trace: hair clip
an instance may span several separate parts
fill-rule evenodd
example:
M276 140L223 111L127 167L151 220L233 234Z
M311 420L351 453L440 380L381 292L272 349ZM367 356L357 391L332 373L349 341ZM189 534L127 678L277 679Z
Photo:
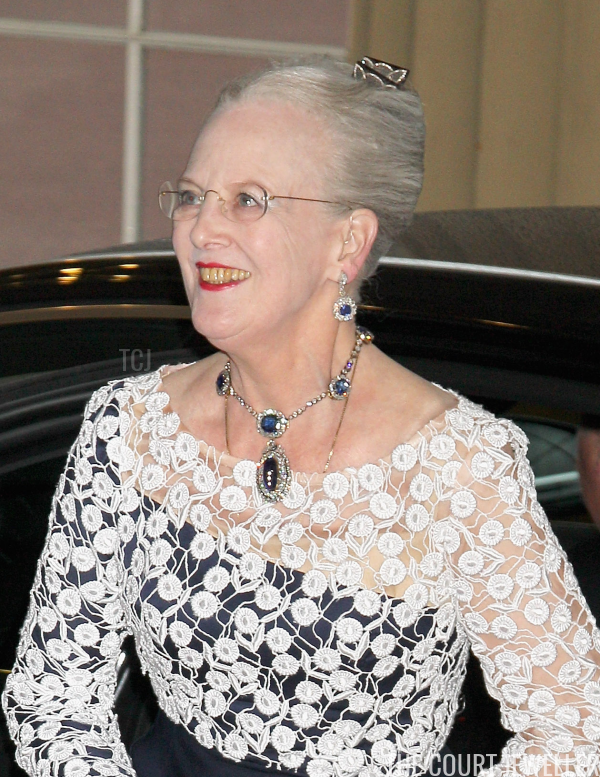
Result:
M410 70L383 61L375 60L369 57L364 57L355 63L353 74L354 78L364 80L386 88L402 89L409 74Z

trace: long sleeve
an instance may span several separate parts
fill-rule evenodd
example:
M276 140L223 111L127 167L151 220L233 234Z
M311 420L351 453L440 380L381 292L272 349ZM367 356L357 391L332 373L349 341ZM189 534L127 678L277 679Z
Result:
M118 725L112 709L116 680L116 663L127 627L123 603L118 512L121 494L118 466L119 450L118 390L108 385L95 393L88 404L80 433L71 450L53 500L48 537L37 570L27 618L22 628L17 660L2 699L10 732L17 744L17 761L24 770L39 777L79 777L135 774L120 739Z
M527 439L514 424L485 415L474 422L465 417L462 433L455 430L457 450L463 449L463 464L456 474L455 484L440 502L433 534L440 550L444 553L459 619L482 666L489 694L500 701L503 725L515 734L503 750L501 762L491 770L493 774L551 775L556 774L587 774L597 771L600 735L600 633L581 593L571 566L536 498L533 475L526 456Z

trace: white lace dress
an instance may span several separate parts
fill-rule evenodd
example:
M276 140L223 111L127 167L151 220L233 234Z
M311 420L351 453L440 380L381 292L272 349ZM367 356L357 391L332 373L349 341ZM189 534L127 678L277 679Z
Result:
M378 462L321 476L296 473L290 493L282 503L264 506L255 485L256 463L220 454L185 431L161 386L165 367L156 373L112 383L93 394L55 495L48 538L38 570L14 670L7 680L3 702L22 768L34 775L134 775L112 711L116 664L123 638L132 633L163 712L205 748L215 748L228 759L317 777L422 774L445 742L455 714L470 645L480 660L490 694L501 702L504 726L513 731L497 773L529 775L553 759L555 774L582 773L593 769L600 739L600 636L567 560L536 500L523 432L464 399Z

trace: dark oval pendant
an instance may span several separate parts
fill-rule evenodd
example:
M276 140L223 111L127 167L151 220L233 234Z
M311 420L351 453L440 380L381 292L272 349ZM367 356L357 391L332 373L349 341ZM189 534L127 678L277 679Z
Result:
M272 456L266 459L262 468L262 479L264 487L271 493L275 491L278 483L278 466L276 458Z
M288 492L291 484L291 471L288 459L283 449L271 440L263 452L257 469L256 484L264 500L272 503L284 499Z

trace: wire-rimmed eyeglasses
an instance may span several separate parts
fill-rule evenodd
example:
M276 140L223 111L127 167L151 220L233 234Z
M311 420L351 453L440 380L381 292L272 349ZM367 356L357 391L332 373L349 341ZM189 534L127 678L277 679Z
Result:
M352 211L352 206L347 203L338 202L312 198L277 195L269 195L266 190L257 184L247 183L234 185L229 194L224 197L217 191L209 189L203 192L182 186L177 187L168 181L159 186L159 203L161 211L169 218L175 221L185 220L194 218L198 215L210 191L215 194L220 204L221 211L226 218L233 222L240 223L248 223L256 221L265 215L269 207L269 203L276 199L297 200L339 205Z

